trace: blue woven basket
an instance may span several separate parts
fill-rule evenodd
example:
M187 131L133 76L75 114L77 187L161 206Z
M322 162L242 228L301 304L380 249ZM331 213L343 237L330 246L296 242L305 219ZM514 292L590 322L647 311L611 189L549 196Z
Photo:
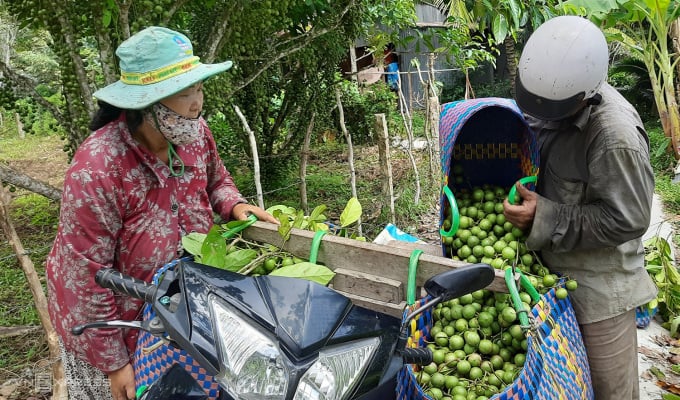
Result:
M594 398L587 356L573 308L569 298L560 300L555 297L555 288L541 296L540 300L531 310L535 323L528 336L528 349L524 366L516 380L505 388L503 392L493 396L491 400L548 399L560 399L577 400ZM418 382L412 366L407 365L399 373L397 387L397 398L401 400L411 400L432 399L424 393ZM430 337L422 337L413 343L425 343ZM418 327L425 321L416 321ZM420 302L407 312L424 303ZM420 334L427 329L419 329Z
M140 331L134 355L134 366L136 387L149 386L174 364L179 364L193 377L204 390L210 399L218 399L220 392L219 384L215 381L213 376L207 374L207 371L184 350L171 346L160 338L152 335L145 331ZM176 265L176 261L166 265L154 275L153 281L156 285L163 273ZM150 305L146 303L143 313L143 320L151 320L154 315Z

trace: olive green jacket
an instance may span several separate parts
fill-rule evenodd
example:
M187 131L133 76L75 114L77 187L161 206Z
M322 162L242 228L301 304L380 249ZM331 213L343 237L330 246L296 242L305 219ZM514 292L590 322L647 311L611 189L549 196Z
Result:
M641 238L649 226L654 185L654 175L650 164L648 138L638 113L613 87L606 84L600 91L602 98L601 104L586 107L583 111L566 121L550 122L527 119L537 137L540 150L540 166L537 186L538 200L534 221L527 240L527 248L540 251L541 258L553 272L558 272L577 280L579 288L570 295L580 324L593 323L621 314L653 299L656 294L656 287L644 267L644 251Z

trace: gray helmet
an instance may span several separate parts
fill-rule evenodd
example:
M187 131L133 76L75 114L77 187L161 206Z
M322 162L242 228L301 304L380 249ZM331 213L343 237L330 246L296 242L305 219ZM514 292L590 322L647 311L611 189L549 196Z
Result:
M551 19L539 26L526 43L520 58L516 80L516 102L524 113L543 120L559 120L574 114L587 102L595 98L600 87L607 80L608 62L608 49L606 40L601 30L587 19L576 16L560 16Z

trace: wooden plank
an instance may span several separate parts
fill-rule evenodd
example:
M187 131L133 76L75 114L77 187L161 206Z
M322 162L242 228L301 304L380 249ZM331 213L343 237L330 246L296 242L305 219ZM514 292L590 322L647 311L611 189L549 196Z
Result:
M404 290L402 282L393 279L382 277L367 273L349 270L342 268L334 268L336 274L332 281L333 288L340 291L351 293L394 304L398 304L404 301Z
M399 304L395 304L365 297L351 293L341 291L336 289L341 294L350 299L354 305L360 306L375 311L396 317L401 319L406 305L405 301Z
M328 234L323 237L317 255L317 262L325 265L331 269L342 268L353 271L370 273L379 276L399 281L403 283L408 282L408 266L412 250L396 247L364 242ZM289 240L284 243L282 238L278 232L278 226L267 222L258 221L242 232L243 238L271 244L283 249L301 258L308 259L310 254L311 245L315 232L292 228ZM467 263L432 254L424 253L420 255L416 276L416 285L421 288L427 279L439 273L466 265ZM507 292L503 271L496 270L496 278L487 288L494 291Z

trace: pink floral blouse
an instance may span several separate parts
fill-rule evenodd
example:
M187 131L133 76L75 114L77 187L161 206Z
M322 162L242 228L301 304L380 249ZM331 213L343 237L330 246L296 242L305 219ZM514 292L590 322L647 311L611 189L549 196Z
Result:
M184 163L184 175L172 177L169 167L133 139L123 116L92 134L78 149L65 178L58 233L47 261L49 308L51 319L67 350L105 372L115 371L131 361L137 334L136 330L106 329L90 329L80 336L71 335L70 329L75 325L90 321L115 319L134 320L140 316L141 302L100 287L94 281L95 272L102 268L113 268L139 279L150 281L157 268L176 258L181 250L181 236L191 232L208 232L213 222L213 211L227 221L235 204L245 202L219 157L214 140L206 123L202 122L203 138L194 143L176 148L177 155Z

